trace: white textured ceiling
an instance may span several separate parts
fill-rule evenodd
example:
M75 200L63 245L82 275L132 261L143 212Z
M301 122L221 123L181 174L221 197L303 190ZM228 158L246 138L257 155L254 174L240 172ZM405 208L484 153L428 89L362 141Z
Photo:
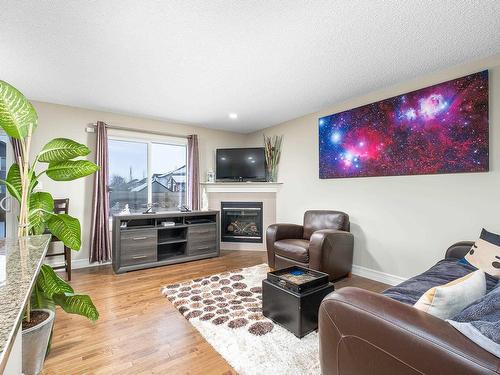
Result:
M312 1L265 0L155 1L78 1L74 0L42 1L0 0L0 78L14 84L32 99L81 107L169 120L246 133L310 113L342 100L446 67L500 52L500 1L477 0L403 1L362 0ZM227 118L229 112L238 112L238 121Z

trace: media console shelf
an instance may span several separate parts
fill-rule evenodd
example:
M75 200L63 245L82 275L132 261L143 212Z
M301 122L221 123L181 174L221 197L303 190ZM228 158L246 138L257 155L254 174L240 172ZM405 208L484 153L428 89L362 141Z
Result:
M168 212L145 214L113 215L113 242L112 246L113 258L113 269L117 273L178 263L219 256L220 252L219 233L219 211L194 211L190 212ZM164 222L172 222L176 225L164 226Z

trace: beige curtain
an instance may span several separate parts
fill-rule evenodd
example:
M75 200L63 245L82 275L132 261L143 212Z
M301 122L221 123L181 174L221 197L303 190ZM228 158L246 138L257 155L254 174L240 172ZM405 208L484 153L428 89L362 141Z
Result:
M111 260L111 251L109 225L109 198L107 186L108 182L108 149L106 123L98 121L96 129L97 138L96 153L96 163L100 168L95 175L93 195L92 228L91 226L90 253L89 258L90 262L105 262Z
M189 135L188 138L188 192L188 205L191 210L200 210L199 174L199 158L198 143L198 139L197 135Z

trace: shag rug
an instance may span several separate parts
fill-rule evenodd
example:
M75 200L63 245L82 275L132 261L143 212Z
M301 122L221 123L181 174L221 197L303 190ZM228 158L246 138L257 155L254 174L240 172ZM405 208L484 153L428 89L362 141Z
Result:
M255 266L226 272L164 287L162 292L184 316L240 375L259 374L320 374L319 363L319 344L317 332L312 332L300 340L291 333L262 315L262 280L266 278L269 269L265 263Z

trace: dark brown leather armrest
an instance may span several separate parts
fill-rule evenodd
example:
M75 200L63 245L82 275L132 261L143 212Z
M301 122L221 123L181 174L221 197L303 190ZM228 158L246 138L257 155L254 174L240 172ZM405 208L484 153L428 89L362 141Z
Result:
M380 375L434 374L447 375L496 374L500 372L500 361L495 356L476 345L445 321L379 294L356 288L347 287L331 294L324 299L320 307L319 317L320 361L323 375L363 374Z
M302 225L290 224L272 224L267 228L266 235L266 244L268 256L268 264L271 268L275 268L274 249L274 242L285 239L302 239L304 230Z
M312 269L316 269L329 274L331 280L335 280L344 276L350 272L352 267L354 236L349 232L331 229L317 230L311 236L309 250L309 264Z
M474 243L473 241L462 241L454 244L447 249L445 257L447 259L460 259L464 257L471 248Z

